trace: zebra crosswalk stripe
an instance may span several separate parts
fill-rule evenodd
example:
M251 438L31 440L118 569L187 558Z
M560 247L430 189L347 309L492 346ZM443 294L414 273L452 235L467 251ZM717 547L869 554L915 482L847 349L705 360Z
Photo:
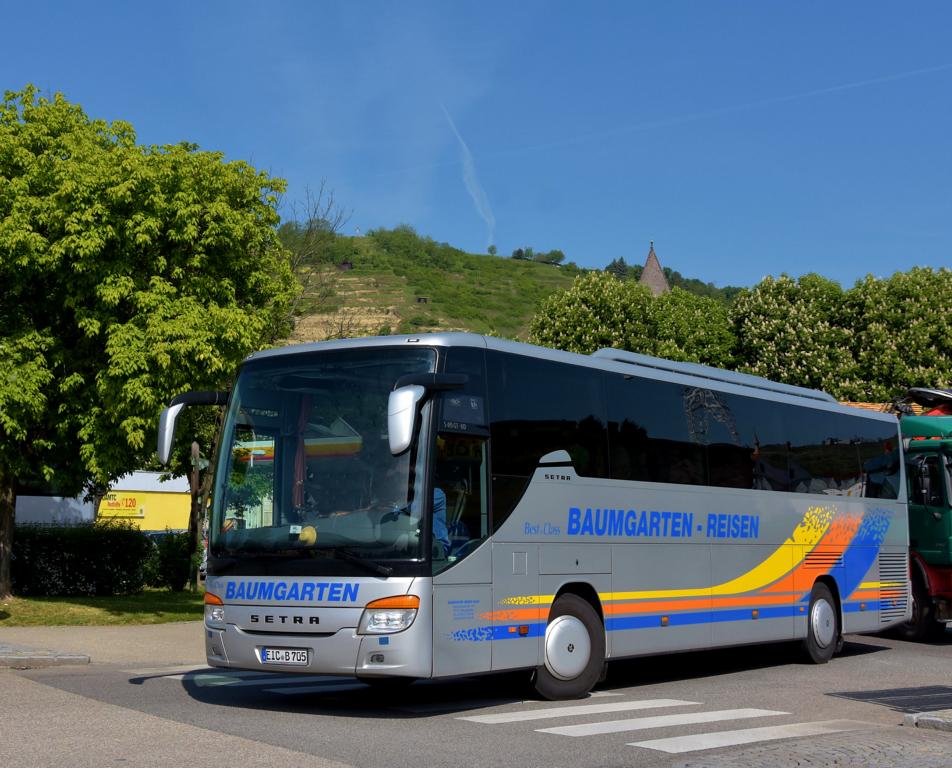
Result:
M797 737L814 736L847 731L867 729L877 727L872 724L855 721L842 720L824 722L802 723L738 730L716 732L635 742L628 745L674 754L678 754L722 747L733 746Z
M486 724L501 724L562 717L604 714L616 712L641 710L699 704L699 702L688 701L673 699L657 699L636 701L612 702L601 704L588 704L482 715L460 717L456 719Z
M541 733L548 733L576 737L658 728L764 717L768 717L791 714L787 712L748 708L656 716L540 729L536 730Z

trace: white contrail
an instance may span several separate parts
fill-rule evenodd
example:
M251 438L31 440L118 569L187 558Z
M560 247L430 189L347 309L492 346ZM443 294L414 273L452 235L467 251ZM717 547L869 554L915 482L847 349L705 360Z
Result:
M479 180L472 154L457 128L445 105L441 104L442 110L460 146L461 163L463 168L463 181L479 215L487 225L487 247L494 243L495 218L487 196Z

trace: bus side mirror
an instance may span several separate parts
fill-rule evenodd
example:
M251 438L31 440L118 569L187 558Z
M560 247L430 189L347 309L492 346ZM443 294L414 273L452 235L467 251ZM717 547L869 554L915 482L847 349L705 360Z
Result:
M440 373L408 374L397 379L394 389L389 395L388 406L388 432L390 452L395 456L402 454L412 445L417 415L424 399L432 393L455 390L464 386L468 380L468 376L464 374Z
M169 406L162 411L159 422L158 443L157 447L160 464L167 465L170 457L178 415L185 406L184 402L178 404Z
M396 456L405 452L412 444L416 418L420 405L426 394L426 390L422 385L414 384L399 387L390 392L388 403L388 435L391 454Z
M229 402L230 392L226 391L191 391L179 395L173 398L168 407L163 410L160 416L157 447L159 461L164 465L168 464L174 439L176 421L182 409L187 405L225 405Z

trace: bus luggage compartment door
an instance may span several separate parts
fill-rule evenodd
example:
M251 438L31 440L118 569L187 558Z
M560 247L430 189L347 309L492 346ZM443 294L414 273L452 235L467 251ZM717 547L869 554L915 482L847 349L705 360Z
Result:
M493 631L492 670L497 670L534 667L541 663L541 639L544 633L549 608L548 604L540 604L539 546L525 543L514 544L493 542Z

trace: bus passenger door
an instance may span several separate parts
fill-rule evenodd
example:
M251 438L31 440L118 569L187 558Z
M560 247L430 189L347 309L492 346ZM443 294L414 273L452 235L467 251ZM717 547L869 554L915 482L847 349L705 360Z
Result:
M442 431L437 437L437 457L434 470L434 498L443 497L434 513L438 520L434 520L433 567L433 675L440 676L485 672L491 670L492 624L492 550L488 539L489 527L485 436Z

